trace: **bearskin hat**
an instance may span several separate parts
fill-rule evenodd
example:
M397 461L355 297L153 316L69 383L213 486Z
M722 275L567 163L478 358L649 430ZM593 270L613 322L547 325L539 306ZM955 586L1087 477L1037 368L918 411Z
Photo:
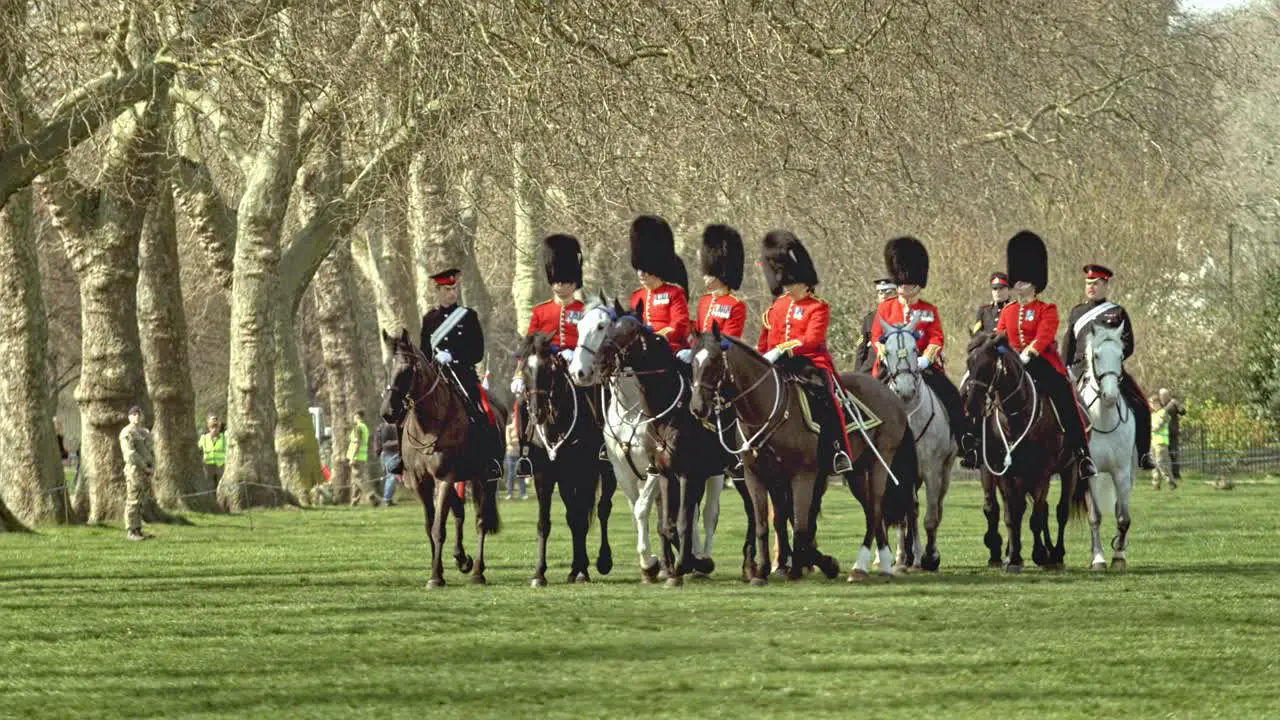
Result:
M763 239L763 259L767 277L771 288L780 288L788 284L801 283L813 288L819 284L818 276L810 256L798 237L789 231L781 230L769 231Z
M658 276L667 282L678 286L683 290L687 296L689 292L689 283L687 270L686 266L681 258L674 254L671 256L671 262L670 269Z
M1033 232L1022 230L1012 237L1007 243L1007 275L1011 285L1021 282L1027 282L1033 285L1038 293L1044 291L1048 282L1048 264L1047 251L1041 238Z
M740 289L743 279L744 251L741 235L733 228L727 225L717 224L707 226L703 231L700 259L702 274L720 279L732 290Z
M674 237L671 227L663 218L650 215L641 215L632 222L630 232L630 262L633 269L656 275L665 280L673 281L665 275L672 272L675 258Z
M573 283L580 289L583 284L583 263L580 243L575 237L567 234L554 234L544 238L544 269L549 284L560 282Z
M885 267L887 272L896 285L917 285L922 288L927 286L929 267L929 256L924 244L916 238L905 236L892 239L886 243L884 250Z

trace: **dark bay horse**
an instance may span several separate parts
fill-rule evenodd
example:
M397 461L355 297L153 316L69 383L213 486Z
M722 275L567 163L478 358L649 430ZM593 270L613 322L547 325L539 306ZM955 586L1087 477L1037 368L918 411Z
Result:
M722 336L714 325L712 331L696 336L693 348L693 414L700 418L718 418L724 410L733 409L738 415L740 445L731 451L742 456L754 508L758 560L751 584L765 585L769 572L766 492L782 515L788 507L795 527L795 540L789 577L798 579L806 566L817 566L829 578L839 574L838 563L818 551L815 538L818 502L830 471L830 454L822 451L819 435L806 426L802 380L774 365L741 340ZM915 493L919 480L915 448L905 408L893 392L869 376L848 373L841 376L841 383L871 409L882 423L866 431L848 430L854 468L844 478L864 510L866 529L850 581L860 580L868 576L873 538L877 544L882 575L891 575L894 562L888 539L888 526L905 524L914 528Z
M996 490L1005 503L1005 521L1009 539L1005 568L1010 572L1020 572L1023 566L1021 530L1029 496L1032 503L1030 523L1034 543L1032 561L1046 569L1061 569L1065 561L1064 529L1072 513L1085 511L1089 485L1080 481L1078 464L1074 461L1048 395L1040 391L1003 334L978 333L970 342L967 361L968 377L963 394L967 414L980 421L982 474L984 485L984 508L988 525L985 541L995 562L1002 544L998 529L1000 510ZM1062 488L1056 510L1058 528L1056 543L1049 530L1048 496L1052 474L1059 474Z
M715 450L715 433L689 414L690 386L684 369L667 342L647 327L637 314L619 312L617 318L608 329L603 345L593 358L593 372L602 377L633 375L639 388L639 406L645 418L645 443L654 466L662 480L659 487L662 504L663 569L667 572L667 586L683 585L683 576L691 572L710 574L714 569L712 558L695 556L695 518L709 478L723 474L723 456Z
M383 400L382 415L385 420L402 427L401 452L405 467L424 506L427 530L432 542L432 572L428 588L443 588L443 546L446 538L445 518L450 507L460 502L453 490L456 482L469 482L477 512L478 549L474 563L454 551L459 570L471 573L471 582L485 584L485 539L500 530L495 483L489 483L482 453L467 452L474 439L468 420L465 395L434 360L427 357L412 344L407 331L403 330L398 338L383 332L382 337L391 358L390 380ZM494 412L505 425L507 410L494 404ZM457 547L461 551L461 525L459 521Z
M566 509L566 519L572 538L572 561L568 583L589 583L587 537L598 486L603 485L598 508L601 536L596 570L607 575L613 567L607 529L616 482L612 474L599 472L598 454L603 442L603 435L589 389L576 386L568 376L567 364L546 334L534 334L524 341L520 350L525 388L523 404L527 411L527 421L522 417L521 435L529 443L529 456L517 462L528 465L523 470L532 472L539 508L537 527L539 544L537 564L531 586L546 586L547 545L551 524L552 493L557 488Z

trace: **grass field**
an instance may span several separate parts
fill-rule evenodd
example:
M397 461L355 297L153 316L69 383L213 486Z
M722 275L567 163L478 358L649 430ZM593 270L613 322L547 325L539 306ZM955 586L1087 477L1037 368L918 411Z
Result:
M1191 483L1175 493L1137 489L1131 568L1125 576L1088 573L1087 524L1076 520L1068 535L1068 573L1053 576L1034 569L1014 578L984 567L979 491L972 483L954 488L942 530L943 573L859 586L813 579L754 590L736 580L742 520L736 495L728 492L717 550L720 577L676 590L638 585L630 525L620 513L612 534L618 567L589 586L565 586L567 537L556 501L552 587L528 588L535 548L533 501L504 503L504 533L490 541L490 587L470 587L451 569L446 590L425 591L428 552L416 503L389 509L343 508L195 517L196 527L155 527L156 542L126 543L119 528L50 529L34 536L0 536L0 717L587 717L837 716L856 717L1263 717L1280 715L1280 512L1280 486L1261 480L1224 493ZM824 548L849 566L861 517L844 488L833 488L819 534Z

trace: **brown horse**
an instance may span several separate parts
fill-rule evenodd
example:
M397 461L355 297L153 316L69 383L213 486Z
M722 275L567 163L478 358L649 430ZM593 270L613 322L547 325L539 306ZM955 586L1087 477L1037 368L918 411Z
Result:
M701 419L717 418L728 409L736 410L740 445L729 450L742 457L754 508L757 556L752 585L766 585L769 569L766 492L779 509L789 509L796 533L789 578L799 578L806 566L816 566L829 578L839 574L838 562L818 551L815 538L818 501L830 470L831 458L818 434L806 424L804 379L777 367L740 340L721 335L716 325L711 332L697 335L693 347L693 414ZM894 558L888 542L888 526L904 524L914 528L915 494L919 479L913 441L904 405L891 390L868 376L848 373L841 376L841 384L860 399L882 422L869 430L848 430L854 468L844 476L851 491L863 507L866 523L864 536L850 582L868 577L873 537L878 547L881 575L891 576ZM751 561L744 555L744 567Z
M984 491L984 509L989 527L984 540L991 552L991 564L997 564L1001 542L997 524L1000 512L997 489L1005 504L1005 519L1009 540L1005 567L1008 572L1020 572L1023 568L1021 527L1029 496L1032 503L1030 526L1033 536L1033 562L1046 569L1061 569L1065 561L1064 530L1071 514L1085 511L1089 485L1080 481L1078 463L1074 461L1049 397L1040 390L1002 334L979 333L970 341L967 362L968 376L963 393L967 415L981 419L982 444L980 453ZM1061 489L1056 511L1058 530L1055 543L1049 528L1048 496L1052 474L1060 476Z
M487 534L496 534L500 528L496 497L497 485L488 481L482 453L467 452L474 435L467 419L466 396L443 368L420 352L411 342L407 331L403 330L398 338L381 333L392 359L390 378L383 401L382 416L386 421L403 426L401 452L405 467L424 506L427 529L432 542L432 572L428 588L443 588L443 546L446 538L445 518L450 507L460 502L454 492L455 482L469 482L477 512L478 551L474 562L459 553L462 548L460 511L455 556L460 572L471 571L471 582L485 584L485 542ZM505 423L505 409L494 406L501 422Z

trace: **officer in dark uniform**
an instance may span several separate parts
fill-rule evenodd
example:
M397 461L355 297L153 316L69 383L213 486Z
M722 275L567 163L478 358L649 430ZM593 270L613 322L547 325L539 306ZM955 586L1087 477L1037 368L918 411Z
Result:
M977 308L976 319L970 330L970 335L973 336L981 332L993 333L997 325L1001 311L1010 299L1010 291L1008 277L1004 272L994 272L990 278L990 284L992 296L992 301Z
M483 441L482 447L488 451L486 456L491 460L486 466L492 478L501 478L503 474L502 460L505 452L501 433L483 407L480 381L474 366L484 359L484 342L483 333L477 314L471 309L458 305L460 269L448 268L430 276L436 288L438 306L423 316L420 347L443 367L452 370L468 400L468 419Z
M1078 380L1086 370L1084 333L1090 325L1100 320L1113 327L1123 322L1124 359L1128 359L1134 351L1133 325L1125 309L1121 306L1108 300L1109 284L1114 274L1109 268L1096 264L1084 265L1087 301L1071 308L1062 343L1064 354L1072 378ZM1151 428L1151 413L1144 392L1126 370L1122 374L1119 390L1134 414L1136 425L1136 442L1142 469L1151 470L1156 467L1150 452Z
M879 278L873 282L877 296L874 307L864 316L862 323L862 337L856 353L855 368L857 372L870 374L873 370L876 359L874 340L872 333L875 318L879 304L896 295L897 287L893 280L889 278Z

